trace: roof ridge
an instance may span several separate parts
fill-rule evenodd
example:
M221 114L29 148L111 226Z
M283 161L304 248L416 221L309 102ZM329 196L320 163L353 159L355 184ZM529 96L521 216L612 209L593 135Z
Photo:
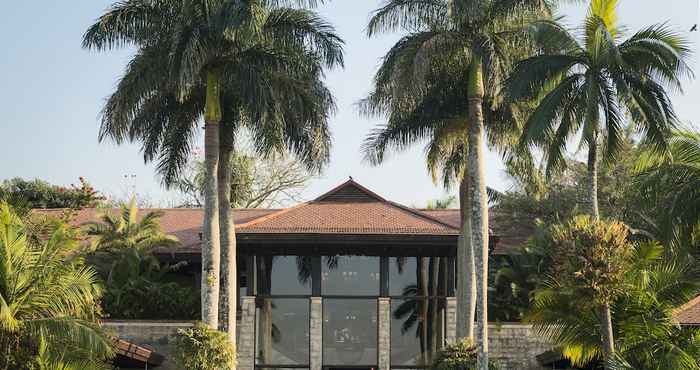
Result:
M376 199L382 202L387 202L387 200L383 197L363 186L357 182L351 177L348 180L335 187L327 192L322 194L308 203L316 202L320 202L324 200L323 199L327 198L331 195L336 193L349 185L353 185L371 197Z

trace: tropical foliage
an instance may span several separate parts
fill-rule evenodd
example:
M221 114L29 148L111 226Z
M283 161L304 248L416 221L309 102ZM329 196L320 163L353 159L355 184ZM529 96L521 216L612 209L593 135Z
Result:
M673 319L675 310L699 292L697 269L688 263L682 264L663 259L663 249L658 243L646 242L637 245L634 249L621 281L624 289L611 305L612 318L617 354L609 362L618 366L626 364L636 369L697 369L698 364L699 332L696 328L679 326ZM591 301L573 290L565 288L553 275L537 292L533 309L528 318L544 334L552 338L561 345L562 353L576 365L583 366L595 360L601 361L604 353L599 322L599 312Z
M110 338L103 333L97 321L99 317L98 302L102 294L96 272L84 263L76 252L78 245L75 231L64 223L56 222L50 228L44 239L37 243L28 237L24 224L7 203L1 202L0 210L0 369L54 369L58 368L75 369L100 368L105 360L112 356L112 343Z
M692 131L678 131L669 140L669 155L660 157L648 150L642 154L637 169L640 173L635 179L636 186L640 199L656 211L654 218L648 218L648 229L650 233L670 247L669 254L676 254L684 256L689 254L697 257L700 250L700 204L700 134Z
M224 333L209 328L201 323L197 323L192 329L182 329L178 330L178 334L175 338L175 361L180 368L191 370L227 370L235 368L235 363L236 359L235 350Z
M439 351L431 367L434 370L476 370L477 348L470 339L466 338L449 345ZM489 366L489 370L496 370L500 368L492 362Z
M94 250L88 259L100 273L105 282L106 289L104 294L103 303L105 314L113 318L128 319L195 319L199 313L197 292L191 284L183 284L175 280L171 273L185 266L185 262L172 265L162 263L152 253L155 248L176 246L180 244L175 237L162 233L159 222L162 212L150 212L140 216L134 200L129 204L122 205L118 215L106 210L99 222L91 222L84 225L86 234L90 236Z
M37 179L30 181L19 178L4 180L0 186L0 199L4 199L15 206L29 209L36 208L72 208L76 209L81 208L99 206L104 199L83 177L79 177L79 185L72 184L68 187L64 187L50 184L47 182Z

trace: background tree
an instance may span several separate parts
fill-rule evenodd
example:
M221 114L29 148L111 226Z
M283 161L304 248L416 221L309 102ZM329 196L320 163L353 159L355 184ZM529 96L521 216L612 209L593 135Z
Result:
M273 155L268 158L260 158L251 153L244 151L233 152L229 166L231 172L230 203L233 208L259 208L282 207L301 200L301 193L306 187L313 176L304 165L292 158L287 158L280 155ZM177 179L175 185L186 199L182 207L201 207L203 196L203 187L204 169L201 161L193 161L183 175Z
M0 199L4 199L16 206L27 209L40 208L74 208L74 209L95 207L100 205L104 199L83 177L79 177L79 185L72 184L68 187L53 185L45 181L37 179L30 181L19 178L4 180L0 185Z
M488 215L483 156L484 123L488 126L489 135L507 131L512 125L514 113L510 105L500 105L499 94L500 84L514 57L528 48L530 39L524 25L531 21L550 14L549 4L544 1L450 1L432 0L400 1L388 0L373 15L368 27L369 35L401 29L409 31L387 54L375 78L375 85L371 94L363 103L363 110L369 115L387 115L389 123L370 136L366 147L369 159L376 163L381 162L386 147L404 148L424 138L438 144L448 139L456 143L453 147L462 159L450 168L457 169L462 191L459 199L466 201L471 212L469 220L464 220L462 230L462 242L458 248L458 266L476 266L479 298L477 304L480 369L486 370L488 366L487 321ZM470 307L463 307L458 313L458 329L460 336L470 336L471 320ZM470 287L463 271L459 271L458 284L459 302L468 302L469 295L464 295ZM475 253L475 264L471 264L467 234ZM501 119L489 119L492 112Z
M564 165L564 152L568 139L581 132L581 146L588 148L588 193L590 214L597 219L600 215L598 197L598 177L599 153L603 154L605 160L612 161L619 152L624 141L625 115L629 116L637 132L642 134L645 142L659 150L664 150L667 145L667 136L678 121L665 88L681 90L681 79L693 75L686 63L690 51L686 40L663 24L645 28L624 41L622 29L617 23L617 0L592 0L582 30L583 37L580 41L561 25L553 21L539 22L536 26L537 37L549 45L549 51L524 60L518 63L508 79L507 90L513 100L530 99L544 95L526 123L522 140L523 145L535 144L544 147L548 173Z
M2 202L0 206L0 274L0 369L29 369L33 364L45 369L66 368L98 368L113 355L111 339L103 333L97 321L101 291L95 271L84 264L77 253L78 241L74 230L58 221L51 227L52 231L39 243L33 243L26 233L25 225L6 203Z
M635 187L641 200L655 210L654 217L645 217L650 233L669 247L666 254L680 256L681 261L689 256L698 256L700 244L700 189L700 133L687 130L676 132L670 139L669 152L667 156L660 157L651 150L647 149L641 156L637 168L639 174L635 178Z

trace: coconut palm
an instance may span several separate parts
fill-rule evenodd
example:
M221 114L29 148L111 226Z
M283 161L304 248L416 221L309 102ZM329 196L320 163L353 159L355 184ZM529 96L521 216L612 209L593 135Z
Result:
M219 242L220 226L223 236L224 282L224 323L233 341L235 324L235 299L235 237L228 197L219 195L229 190L229 186L216 187L220 178L224 183L230 176L225 172L219 175L220 161L227 164L235 134L242 125L251 130L257 152L264 155L276 150L289 149L314 169L327 162L329 137L326 124L333 102L321 79L322 69L342 64L342 43L330 26L310 11L281 7L288 1L233 1L132 0L116 4L85 33L84 46L104 50L130 44L140 47L116 90L105 106L100 138L108 137L120 142L128 139L142 141L145 160L159 159L158 167L166 184L172 183L186 162L198 121L203 117L205 122L205 166L206 170L204 235L202 246L202 320L211 327L217 326L218 318L220 246ZM221 223L219 216L220 209L224 209Z
M95 271L82 263L82 259L76 256L78 244L74 231L64 224L56 223L44 240L36 244L31 242L23 223L6 202L1 202L0 207L0 346L0 369L23 368L29 363L12 363L13 358L27 352L34 356L40 368L53 369L61 367L68 368L99 368L103 361L112 356L112 341L100 330L95 309L102 294Z
M539 38L547 43L548 49L544 53L519 62L508 79L507 90L513 100L544 96L526 123L522 140L523 145L537 144L544 147L548 173L565 164L564 151L568 140L581 132L581 146L588 149L588 193L591 215L598 218L597 175L600 152L606 160L612 160L622 147L625 135L625 115L629 116L643 139L658 150L666 148L669 130L676 124L677 118L666 90L670 88L680 90L682 78L693 75L686 63L689 52L687 41L664 24L656 25L641 30L624 40L623 28L617 24L616 0L592 0L579 38L554 21L539 22L536 26Z
M512 128L516 114L510 105L502 104L499 95L500 83L513 59L531 45L525 24L550 14L549 3L544 0L507 1L503 0L388 0L373 15L368 27L369 36L385 31L403 29L409 32L387 53L375 78L375 86L369 97L362 104L363 112L369 115L386 115L389 123L370 135L365 147L368 159L375 164L381 162L387 149L403 149L418 141L429 139L429 148L457 155L436 157L457 159L446 163L456 170L461 190L462 211L470 210L469 218L463 217L461 242L458 248L458 265L469 270L472 254L476 260L478 298L477 303L480 369L487 369L488 356L486 311L488 238L488 215L483 156L483 135L486 123L491 139ZM458 329L461 336L470 336L471 313L466 293L470 286L463 268L458 283Z

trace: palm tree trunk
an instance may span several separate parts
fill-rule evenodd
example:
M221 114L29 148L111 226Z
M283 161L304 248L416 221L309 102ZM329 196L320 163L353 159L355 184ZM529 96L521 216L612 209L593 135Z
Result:
M474 252L473 246L471 242L471 221L469 187L469 173L465 169L462 181L460 183L460 192L459 197L460 207L461 229L458 241L456 277L457 281L457 339L465 338L474 339L474 331L476 300L476 282Z
M478 57L473 57L469 71L469 84L467 93L469 114L468 170L470 179L469 188L471 218L471 240L475 253L477 293L476 307L478 355L477 370L488 370L489 359L488 350L488 316L487 303L488 281L488 217L487 198L485 180L485 168L483 150L483 135L484 127L482 107L484 91L483 86L482 63Z
M589 144L588 163L588 192L591 216L597 221L600 217L599 213L598 194L598 180L597 176L598 168L598 151L597 153L598 146L597 133L594 133Z
M615 350L614 343L614 339L610 306L609 304L605 304L601 306L600 320L601 330L603 345L603 349L605 360L605 369L609 369L609 365L608 363L612 354L613 354Z
M220 103L220 77L217 71L211 69L207 71L207 88L205 111L205 175L204 194L205 200L204 213L202 251L201 306L203 323L215 330L218 326L219 275L220 261L220 249L219 230L217 176L219 157L219 124L222 118Z
M230 200L231 184L231 169L230 162L234 147L233 124L221 124L221 134L220 157L218 175L219 212L221 245L221 271L219 313L219 329L227 333L233 347L236 348L236 330L237 286L237 259L235 227L233 219L233 211Z

